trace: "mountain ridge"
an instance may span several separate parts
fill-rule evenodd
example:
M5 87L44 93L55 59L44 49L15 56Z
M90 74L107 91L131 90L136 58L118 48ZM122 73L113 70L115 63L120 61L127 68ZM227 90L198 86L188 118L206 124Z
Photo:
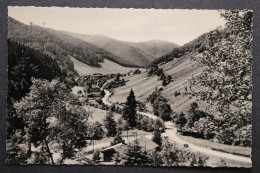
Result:
M39 50L55 59L62 70L71 75L78 75L74 68L74 63L70 60L69 55L84 63L94 67L99 67L101 62L107 59L120 65L128 67L141 67L125 61L119 57L104 49L96 46L90 43L88 43L82 40L63 33L49 28L44 28L33 24L27 25L15 19L8 17L8 38L14 41L21 43Z
M177 44L162 40L155 39L147 41L139 42L135 42L123 41L119 40L103 35L98 34L96 35L82 34L74 33L66 31L62 31L62 32L70 35L100 47L120 57L121 57L128 62L131 62L137 65L137 64L145 67L155 59L167 53L171 52L174 48L179 46Z

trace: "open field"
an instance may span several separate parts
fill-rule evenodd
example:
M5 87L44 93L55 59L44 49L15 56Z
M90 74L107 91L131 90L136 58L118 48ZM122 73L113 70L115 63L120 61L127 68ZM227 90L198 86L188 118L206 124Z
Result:
M78 74L82 76L83 75L91 75L95 73L108 74L115 73L119 73L124 74L130 71L130 70L134 70L135 68L124 67L118 64L113 62L106 59L104 59L104 62L100 63L101 67L101 68L92 67L79 61L72 57L70 57L71 60L74 64L74 68L78 73Z
M189 93L190 87L189 80L191 77L196 75L202 72L203 67L198 66L198 63L190 59L190 54L183 57L162 65L158 67L163 69L166 75L172 75L173 82L164 87L162 93L168 100L174 112L186 111L190 108L190 104L197 99L190 94L184 92L186 87ZM162 87L162 81L158 80L158 77L156 76L147 77L147 73L142 73L142 74L130 76L125 76L125 81L128 81L125 86L114 89L114 95L109 99L113 102L125 102L127 96L131 89L132 88L135 94L137 100L145 102L148 96L157 88ZM201 109L205 108L205 104L197 101ZM174 95L175 91L179 91L181 94L176 97ZM192 86L191 90L196 90L196 87Z
M100 109L90 106L84 106L86 110L88 110L92 111L92 117L89 118L89 122L93 122L97 121L101 123L102 123L104 118L105 118L106 114L107 111L105 110ZM116 122L121 116L120 114L114 113L114 118Z

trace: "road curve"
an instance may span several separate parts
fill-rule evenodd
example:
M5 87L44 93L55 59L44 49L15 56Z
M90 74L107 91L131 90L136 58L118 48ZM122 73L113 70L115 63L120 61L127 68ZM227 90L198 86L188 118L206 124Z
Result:
M169 138L169 139L182 145L187 144L189 145L189 148L202 153L209 155L216 156L222 158L230 159L231 160L240 161L248 163L252 163L251 158L249 157L240 156L224 152L218 151L198 146L183 140L177 136L177 129L174 124L173 122L167 121L169 122L165 122L166 131L161 135L164 136L168 136ZM112 103L108 101L111 94L109 91L105 90L105 95L102 100L104 104L108 105L108 106L112 105ZM154 119L157 119L158 117L150 113L148 113L137 111L137 113L147 116ZM121 107L123 106L118 106Z

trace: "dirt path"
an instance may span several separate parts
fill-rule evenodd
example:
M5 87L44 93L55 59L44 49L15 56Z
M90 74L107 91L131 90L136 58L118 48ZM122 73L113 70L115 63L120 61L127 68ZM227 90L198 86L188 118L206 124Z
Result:
M189 148L190 148L194 150L205 154L219 157L233 160L240 161L248 163L252 163L251 158L232 154L219 151L217 151L210 149L198 146L183 140L177 136L177 128L176 128L174 123L169 121L167 122L165 122L166 131L161 135L165 136L168 136L170 140L171 140L180 144L185 145L183 144L188 144ZM109 106L113 104L109 101L109 98L111 94L109 91L105 90L105 95L102 100L104 104L106 104ZM136 112L154 119L157 119L158 117L150 113L146 113L138 111ZM119 107L121 107L120 105Z

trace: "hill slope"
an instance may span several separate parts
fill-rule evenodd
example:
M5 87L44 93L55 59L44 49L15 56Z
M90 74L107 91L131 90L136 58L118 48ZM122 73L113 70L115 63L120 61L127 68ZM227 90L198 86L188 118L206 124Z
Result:
M187 87L188 91L190 90L189 85L189 79L194 76L202 72L203 67L199 66L196 61L191 60L192 55L189 54L182 57L169 62L159 66L159 68L163 68L163 70L167 75L171 75L174 81L169 84L163 88L162 94L167 98L172 109L176 112L186 111L190 108L190 104L197 99L189 94L185 94L185 88ZM147 73L143 73L138 75L125 77L125 81L130 80L126 84L126 86L121 87L114 89L114 95L109 99L113 102L125 102L129 92L132 87L135 94L137 100L145 102L149 95L154 91L155 91L156 87L158 88L162 87L162 81L158 80L158 76L147 77ZM181 95L175 97L174 95L175 91L180 91ZM192 90L197 88L193 87Z
M85 75L90 75L94 73L108 74L115 73L119 73L124 74L132 70L134 70L134 68L126 67L124 67L118 64L106 59L104 59L104 61L100 63L100 67L99 68L95 67L92 67L79 61L73 57L70 56L71 61L74 63L74 68L80 76Z
M132 42L121 41L108 37L101 35L92 35L78 34L67 32L63 32L65 33L95 45L105 49L106 50L120 57L130 64L139 65L143 67L146 67L150 62L159 57L171 51L176 47L179 47L176 44L169 42L158 40L153 40L145 42L136 43Z
M179 47L177 44L162 40L160 40L154 39L156 40L152 40L144 42L134 43L130 43L132 46L138 48L147 53L151 55L155 58L157 58L166 54L173 50L174 48Z
M36 49L36 50L40 50L54 58L57 62L61 69L66 71L71 74L78 74L74 69L73 63L68 56L72 56L83 63L89 65L93 67L100 67L100 63L107 59L116 63L120 64L124 66L132 66L118 56L116 56L109 52L92 44L86 42L76 38L54 30L33 25L26 25L16 20L9 17L8 20L8 37L12 40L17 41L23 44L25 44Z

